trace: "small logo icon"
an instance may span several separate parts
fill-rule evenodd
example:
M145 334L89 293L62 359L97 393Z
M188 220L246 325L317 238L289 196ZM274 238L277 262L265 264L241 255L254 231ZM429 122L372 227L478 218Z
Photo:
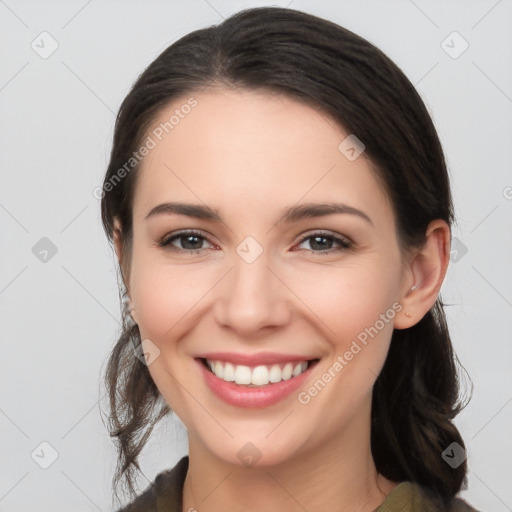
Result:
M48 442L44 441L39 444L31 453L31 458L43 469L47 469L58 459L59 455L56 449Z
M250 467L254 466L257 462L261 459L262 455L261 451L251 442L248 442L238 451L237 456L239 459L245 466Z
M159 357L161 352L154 342L149 339L144 339L138 347L134 348L134 352L136 357L143 363L148 366L149 366Z
M32 252L42 263L46 263L50 261L57 252L58 250L57 246L47 237L42 237L32 248Z
M236 251L242 259L248 263L254 262L263 252L263 248L252 236L248 236L237 246Z
M355 134L351 134L343 140L338 147L339 151L350 161L355 161L365 150L365 146L359 138Z
M468 251L467 247L461 240L456 237L452 238L450 253L450 260L455 263L461 260L465 255Z
M466 453L464 449L461 445L456 442L452 442L442 453L442 459L454 469L458 468L466 459Z
M456 59L460 57L468 48L469 44L465 38L457 31L452 31L441 43L441 47L452 59Z
M33 40L31 44L31 48L43 59L47 59L58 49L59 45L57 41L47 32L43 31Z

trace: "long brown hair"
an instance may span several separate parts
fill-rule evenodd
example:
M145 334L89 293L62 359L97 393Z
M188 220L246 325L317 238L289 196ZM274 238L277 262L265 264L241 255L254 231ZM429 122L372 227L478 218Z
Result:
M395 213L400 241L403 247L415 247L424 243L427 224L434 219L444 219L450 226L454 219L448 173L442 148L432 121L420 96L401 70L385 55L368 41L333 23L296 10L267 7L241 11L218 25L195 31L183 37L160 54L139 77L122 103L116 122L112 152L104 182L101 207L102 219L107 236L112 242L114 217L120 218L126 247L129 252L132 229L132 202L139 164L125 172L121 180L114 180L147 135L147 129L164 106L179 96L218 86L276 92L306 103L327 113L344 128L365 142L365 154L390 197ZM371 444L377 471L392 481L415 481L429 489L442 508L466 483L466 461L452 469L440 455L453 441L464 447L463 439L452 421L461 408L456 358L453 352L442 303L439 298L430 311L414 327L394 331L387 360L373 390ZM110 435L116 440L119 452L118 465L113 484L116 489L123 478L131 495L135 492L134 479L138 466L138 458L155 424L170 412L151 378L147 367L133 355L141 343L138 327L130 319L124 307L122 331L108 361L105 378L110 400Z

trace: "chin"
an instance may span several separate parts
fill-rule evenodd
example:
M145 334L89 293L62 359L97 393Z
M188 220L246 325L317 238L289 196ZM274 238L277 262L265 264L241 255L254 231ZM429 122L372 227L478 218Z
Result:
M210 452L211 456L220 460L227 464L247 468L266 468L273 467L288 463L296 458L299 451L304 445L304 441L295 440L289 438L276 441L260 434L252 436L249 431L246 434L234 437L219 444L218 439L207 440L203 440L203 446Z

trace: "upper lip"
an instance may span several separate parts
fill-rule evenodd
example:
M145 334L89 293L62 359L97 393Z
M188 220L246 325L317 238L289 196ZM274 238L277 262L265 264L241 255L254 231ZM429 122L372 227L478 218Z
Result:
M262 352L253 354L221 352L212 352L198 355L197 358L207 359L213 361L219 361L232 363L234 365L242 365L251 366L268 365L292 362L299 362L312 360L318 358L302 355L267 352Z

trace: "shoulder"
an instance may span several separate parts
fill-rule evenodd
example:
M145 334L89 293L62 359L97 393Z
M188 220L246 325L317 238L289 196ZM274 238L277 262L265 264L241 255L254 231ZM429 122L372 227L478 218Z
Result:
M185 456L171 469L162 472L157 475L154 480L143 492L127 505L116 512L159 512L164 510L167 512L181 512L182 502L182 495L183 485L188 468L188 456Z
M409 482L402 482L396 486L388 496L384 502L375 512L440 512L441 510L445 512L480 512L460 498L454 498L447 505L443 505L428 489L415 483Z

